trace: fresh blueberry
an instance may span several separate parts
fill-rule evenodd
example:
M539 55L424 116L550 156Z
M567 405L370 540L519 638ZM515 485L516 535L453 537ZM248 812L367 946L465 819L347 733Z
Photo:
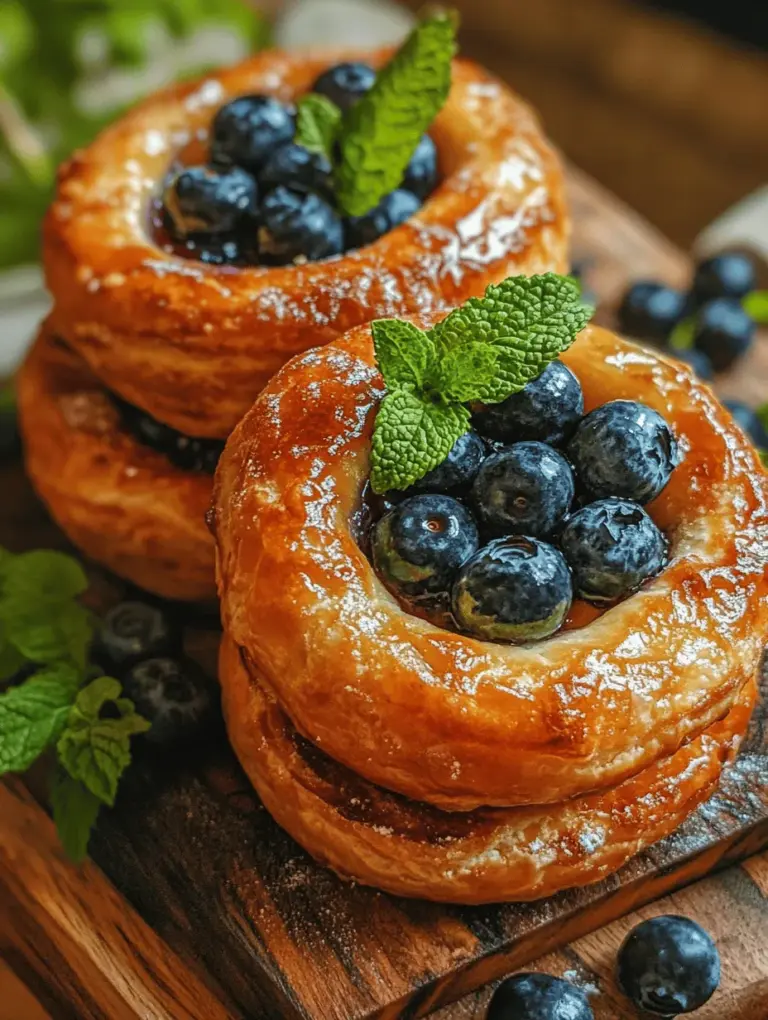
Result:
M620 948L617 963L617 975L620 986L636 1006L658 1016L669 1017L696 1010L706 1003L717 989L720 979L720 959L716 945L710 935L694 921L683 916L665 915L646 920L633 929Z
M211 130L211 156L215 163L226 166L233 164L256 175L274 150L294 138L295 122L293 110L273 97L261 95L246 95L235 99L219 109L214 118Z
M574 587L579 596L591 602L611 602L626 596L663 568L667 559L667 543L662 533L642 507L629 500L612 498L591 503L577 511L564 526L560 539L560 546L573 573Z
M696 268L692 285L692 294L697 304L702 304L719 297L742 298L756 288L757 276L754 262L748 255L740 252L724 252L710 257L700 262Z
M315 193L299 191L280 185L267 195L262 204L262 216L263 224L259 234L262 251L284 263L302 256L310 260L316 260L341 253L344 249L344 239L341 219L330 205Z
M376 73L368 64L361 62L344 62L327 69L321 74L315 82L311 91L324 95L335 103L338 107L344 111L348 109L358 101L373 85L376 78Z
M619 328L631 336L662 342L666 339L676 324L684 317L686 309L686 296L682 293L658 282L650 281L638 281L630 286L624 296L618 311Z
M486 531L493 535L522 534L537 537L544 537L553 532L566 516L575 495L575 486L572 470L563 456L547 444L539 442L520 442L489 456L482 465L472 487L472 501L478 518Z
M711 300L700 308L696 317L693 338L694 346L710 358L715 371L725 370L748 351L752 344L755 332L755 323L736 298L723 297Z
M397 593L414 597L442 593L449 590L457 570L477 550L479 543L477 528L469 511L455 499L444 495L416 495L407 499L382 517L374 527L372 549L374 565L385 583Z
M477 434L470 430L457 440L445 460L409 488L408 493L459 493L467 489L475 478L486 455L485 445Z
M424 134L420 140L407 166L400 188L410 191L423 201L435 188L437 181L437 148L430 135Z
M164 192L164 207L168 217L171 231L175 237L183 239L189 236L212 234L229 235L255 225L258 209L258 191L255 179L237 166L220 170L202 165L183 169L171 179Z
M382 199L377 206L361 216L347 218L346 224L347 248L359 248L372 243L380 237L405 221L417 212L421 204L418 198L408 190L396 189Z
M758 449L764 450L768 449L768 430L754 410L742 402L735 400L724 400L723 404L730 412L736 423Z
M492 995L487 1014L487 1020L594 1020L594 1014L583 991L565 980L541 973L520 973L503 981Z
M275 150L268 159L259 176L259 183L263 190L267 191L280 185L284 185L300 191L315 191L327 197L332 196L333 188L331 176L332 168L328 159L324 154L309 150L295 143L288 143Z
M179 634L166 613L158 606L138 601L124 601L111 608L103 618L96 639L96 657L103 660L113 669L120 671L143 659L172 652L179 644Z
M669 354L677 360L687 364L701 380L708 381L713 379L714 372L711 360L707 355L695 348L687 349L670 349Z
M644 504L657 497L666 485L678 461L677 445L665 420L650 407L636 401L616 400L598 407L583 418L567 447L567 451L582 488L591 499L599 499L613 496L626 498Z
M212 715L216 700L212 683L194 663L166 657L156 657L143 660L132 667L125 676L123 683L125 696L133 702L138 713L152 723L145 738L152 743L162 745L183 743L199 734Z
M480 550L461 568L452 589L452 602L454 615L461 630L480 638L513 642L526 642L547 638L562 625L572 602L572 584L570 570L561 552L545 542L524 536L513 536L494 540Z
M486 406L474 414L474 425L481 434L505 443L527 440L537 440L559 446L571 435L583 414L584 406L582 391L578 379L561 361L553 361L541 373L521 390L500 403Z

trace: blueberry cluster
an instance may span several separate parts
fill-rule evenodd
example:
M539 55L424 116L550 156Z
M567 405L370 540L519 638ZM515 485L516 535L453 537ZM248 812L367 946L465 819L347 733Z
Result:
M161 222L181 251L209 264L287 264L297 260L317 260L367 245L413 215L437 184L437 152L430 136L423 136L410 161L400 186L382 199L376 207L359 217L343 217L335 205L331 163L324 154L306 149L293 141L296 127L294 108L268 95L244 95L220 108L212 121L209 164L176 169L164 188ZM311 91L328 97L342 110L347 110L374 84L375 72L366 63L348 62L329 67L316 81Z
M642 507L661 493L677 463L677 445L665 420L651 408L635 401L615 400L584 414L583 394L577 378L561 361L555 361L523 389L497 405L474 409L473 429L459 439L445 460L405 493L388 494L383 513L373 525L371 540L372 561L385 584L416 611L482 639L523 642L546 638L563 624L575 595L598 604L612 603L628 595L665 566L668 542Z
M203 472L209 474L214 474L225 443L219 439L190 437L157 420L142 410L113 395L113 399L119 410L123 427L142 444L166 456L172 464L182 470Z

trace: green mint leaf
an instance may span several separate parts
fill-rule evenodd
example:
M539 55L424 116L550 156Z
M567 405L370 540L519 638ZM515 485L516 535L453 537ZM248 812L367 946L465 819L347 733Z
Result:
M473 399L494 404L520 390L571 345L577 334L586 326L593 310L582 302L579 287L572 278L547 273L532 277L516 276L489 286L483 298L471 298L430 331L437 345L439 361L446 356L448 351L468 342L481 342L492 346L498 353L493 378L480 387Z
M756 290L746 295L741 302L745 310L756 323L763 325L768 324L768 290Z
M24 655L12 644L4 637L0 639L0 682L6 681L13 677L28 661Z
M348 110L342 122L340 137L340 162L336 169L337 200L343 212L358 217L368 211L401 183L408 163L419 141L446 100L450 89L452 59L456 51L456 17L447 12L437 12L420 22L386 66L381 69L371 90Z
M60 552L47 550L37 550L12 557L5 569L4 594L16 600L27 602L35 602L44 601L51 604L65 602L83 593L88 587L87 577L78 561Z
M485 393L492 384L495 377L500 352L489 343L474 341L470 341L445 351L439 361L431 381L434 387L439 393L453 401L466 402L478 399L478 394Z
M328 98L320 94L310 93L300 98L297 103L297 114L295 142L312 152L320 153L332 161L334 154L334 146L338 136L342 115L341 110Z
M375 492L381 493L391 489L405 489L445 459L454 444L468 429L470 420L469 412L463 405L436 403L407 389L397 389L386 395L378 411L373 435L371 457L371 485Z
M71 778L65 770L58 768L54 777L51 792L51 801L53 816L61 843L67 856L77 865L86 858L90 836L101 808L101 801L81 783Z
M756 409L757 416L764 428L768 431L768 403L765 403Z
M411 323L394 319L379 319L372 322L371 326L377 363L387 386L391 391L401 386L422 390L436 354L433 340L423 331Z
M133 702L121 697L121 684L114 678L102 677L93 681L79 693L57 745L60 762L72 778L83 783L92 794L110 807L114 804L119 779L131 761L130 738L149 729L150 724L135 712ZM108 706L118 717L104 716L104 711Z
M668 347L673 352L677 350L682 351L690 350L693 346L693 339L696 323L695 317L689 317L680 321L673 329L668 339Z
M80 679L79 673L71 667L65 665L43 671L18 686L12 687L0 696L0 774L11 772L24 772L54 742L65 727Z
M80 671L84 669L93 632L91 614L77 602L66 602L59 605L42 603L35 605L14 602L6 595L0 603L0 616L3 620L7 639L28 661L43 664L66 662L73 663Z

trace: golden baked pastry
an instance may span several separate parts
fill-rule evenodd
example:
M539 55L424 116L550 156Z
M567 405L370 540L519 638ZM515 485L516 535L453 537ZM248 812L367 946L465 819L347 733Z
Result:
M273 379L231 437L216 473L214 527L223 622L252 678L272 694L300 733L341 764L380 786L448 810L465 811L485 805L547 804L619 784L677 751L728 714L754 676L768 628L768 480L752 448L711 393L682 365L641 349L604 330L588 327L562 358L581 380L587 410L614 398L636 398L660 412L673 429L685 457L649 511L672 545L667 567L641 590L585 625L531 645L510 648L444 630L407 612L384 587L360 546L355 525L368 472L371 432L382 389L368 327L359 327L332 344L294 359ZM234 681L224 672L225 690Z
M59 341L46 321L18 375L19 419L24 441L27 471L39 494L69 538L88 555L142 587L169 598L207 601L215 598L213 542L203 519L211 500L212 476L174 468L166 457L139 443L122 427L116 407L85 362Z
M52 328L86 359L103 383L131 403L186 435L226 437L271 375L293 354L327 341L351 327L380 316L399 316L454 304L512 273L565 269L568 226L561 167L530 109L505 86L469 61L456 60L450 97L430 130L439 152L442 183L414 218L367 247L334 259L276 268L211 266L164 251L149 234L149 210L174 159L190 162L203 158L207 132L214 112L230 98L249 92L270 93L287 100L307 90L319 73L341 56L269 53L157 94L131 111L61 169L56 197L45 222L43 255L47 282L54 299ZM389 53L372 54L373 63L380 64Z

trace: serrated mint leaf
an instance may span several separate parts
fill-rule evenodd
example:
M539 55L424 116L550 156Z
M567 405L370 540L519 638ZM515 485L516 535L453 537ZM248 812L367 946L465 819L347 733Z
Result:
M63 849L71 861L78 864L85 859L92 830L96 823L102 802L81 783L75 780L63 769L59 768L55 774L51 790L51 802L53 817Z
M432 365L435 351L434 342L425 332L411 323L394 319L381 319L372 321L371 327L377 363L387 386L391 390L401 387L422 388Z
M494 380L498 359L498 352L490 343L470 341L445 351L439 361L432 380L433 384L439 393L453 401L467 402L479 399L478 394L486 392Z
M696 323L695 318L689 317L676 324L671 333L668 339L668 347L673 352L677 350L682 351L690 350L693 346L693 339Z
M342 112L331 100L320 94L310 93L301 97L297 103L297 112L295 142L310 151L320 153L332 161L334 153L334 146L337 139L341 123Z
M336 169L337 202L345 213L355 216L363 215L400 184L409 161L421 137L427 130L448 96L451 80L451 62L456 50L456 16L447 12L437 12L420 22L386 66L379 72L372 88L348 110L343 119L339 138L340 161Z
M445 459L454 444L468 429L470 420L469 412L463 405L436 403L407 389L399 389L387 394L379 408L373 435L371 457L371 485L375 492L382 493L390 489L405 489Z
M11 772L24 772L56 740L66 724L80 679L76 670L68 666L60 666L39 673L18 686L12 687L0 695L0 774Z
M93 681L79 693L57 745L60 762L72 778L81 782L103 803L113 806L120 777L131 761L130 737L148 731L150 724L136 713L132 702L120 696L122 691L121 684L114 678L102 677Z
M746 295L742 301L742 305L745 310L756 323L763 325L768 324L768 290L756 290Z
M6 681L15 676L19 671L28 661L25 656L14 647L5 637L0 637L0 682Z
M84 592L88 585L87 577L78 561L60 552L49 550L37 550L11 557L4 570L4 596L25 603L58 603L73 599Z
M0 616L3 620L6 638L28 661L42 664L70 662L82 670L85 665L93 632L91 613L77 602L66 602L59 604L42 602L35 604L13 600L7 593L0 604Z

